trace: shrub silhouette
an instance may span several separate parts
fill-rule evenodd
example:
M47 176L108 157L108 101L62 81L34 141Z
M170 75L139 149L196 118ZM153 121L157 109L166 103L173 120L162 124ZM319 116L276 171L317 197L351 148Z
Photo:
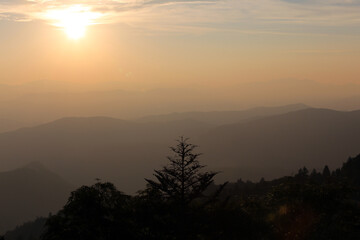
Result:
M130 220L131 213L130 202L130 197L118 191L112 183L101 183L99 182L89 187L84 186L73 192L64 208L55 215L48 218L46 225L46 229L42 239L47 240L66 240L97 240L134 239L133 235L133 231Z

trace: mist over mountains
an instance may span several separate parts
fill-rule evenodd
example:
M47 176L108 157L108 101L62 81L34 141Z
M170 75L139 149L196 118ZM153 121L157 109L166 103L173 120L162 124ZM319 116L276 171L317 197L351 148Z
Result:
M311 109L299 104L285 107L263 109L263 115L259 109L249 111L247 117L238 113L231 124L217 125L224 120L222 113L209 113L209 117L198 113L194 115L203 117L203 121L189 118L195 113L175 114L176 118L165 116L157 116L149 117L149 121L127 121L108 117L66 118L38 126L0 134L0 154L1 162L0 169L5 170L16 168L33 161L40 161L50 169L57 172L68 181L76 185L93 183L95 178L113 182L123 191L132 193L146 186L143 178L152 176L153 171L166 163L166 156L170 153L168 147L173 145L176 138L180 136L190 137L192 142L200 146L198 151L204 153L201 160L210 169L222 171L217 181L244 179L258 180L262 177L269 179L293 172L305 165L310 168L320 168L327 164L331 167L339 167L349 156L358 154L360 128L358 124L360 120L360 111L345 112L323 109ZM227 117L225 121L229 122L231 118ZM259 113L256 118L254 112Z
M162 115L155 115L144 117L139 119L140 122L165 122L183 120L194 120L215 125L222 125L242 122L249 121L259 118L290 112L305 109L309 107L304 104L294 104L290 105L276 107L259 107L241 111L223 111L201 112L191 112L177 113L173 113Z
M262 106L279 106L288 103L300 103L319 108L327 108L339 110L353 110L360 109L360 86L355 84L337 84L323 83L307 80L286 79L266 82L244 82L234 85L214 86L210 84L204 87L196 84L194 86L170 87L163 86L159 88L147 89L122 90L120 83L103 83L82 85L78 83L43 81L33 82L16 85L0 84L0 119L7 119L8 124L2 124L0 132L15 130L16 128L35 126L66 117L81 117L104 116L129 120L133 120L152 115L162 115L176 112L180 113L187 112L237 111Z
M9 119L3 118L1 118L0 121L0 133L14 130L28 126L27 125L27 123L16 120Z

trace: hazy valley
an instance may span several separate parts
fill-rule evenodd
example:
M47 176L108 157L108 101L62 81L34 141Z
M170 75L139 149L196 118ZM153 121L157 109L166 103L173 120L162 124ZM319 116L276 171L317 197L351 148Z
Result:
M256 0L34 0L0 0L0 240L295 240L360 240L360 44L360 0Z

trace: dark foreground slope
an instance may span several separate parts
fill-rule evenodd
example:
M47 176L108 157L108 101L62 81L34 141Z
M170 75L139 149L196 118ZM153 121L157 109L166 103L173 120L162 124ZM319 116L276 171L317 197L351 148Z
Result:
M14 170L0 173L0 191L1 195L0 200L0 233L26 221L31 220L39 216L46 216L51 212L57 212L66 200L73 187L57 175L51 172L38 163L32 163L24 167Z
M179 196L180 192L169 195L158 189L157 185L151 185L147 190L133 196L127 196L120 192L110 183L103 183L99 182L91 186L84 186L74 191L68 201L60 212L46 219L38 219L33 222L29 222L5 234L5 240L38 240L41 234L44 240L65 239L88 240L111 239L144 240L181 240L185 239L200 240L216 240L220 239L233 240L243 239L260 240L349 240L360 239L360 154L356 158L351 158L339 168L331 172L326 165L321 172L313 171L309 172L305 167L299 170L295 176L286 176L270 181L261 181L256 183L239 181L227 184L218 195L213 195L214 191L218 193L219 187L212 183L204 195L199 195L191 201L183 201ZM181 171L171 172L180 178ZM189 192L185 195L190 198Z
M48 218L40 217L36 219L37 220L27 222L17 226L16 228L12 230L7 232L4 236L5 240L40 240L45 228L45 224L47 219Z

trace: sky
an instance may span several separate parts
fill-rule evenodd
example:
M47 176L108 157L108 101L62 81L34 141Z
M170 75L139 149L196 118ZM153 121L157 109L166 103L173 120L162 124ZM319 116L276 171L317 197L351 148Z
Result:
M79 1L67 0L0 0L0 84L17 85L40 81L52 84L65 83L75 89L93 89L100 88L134 90L145 90L163 88L231 89L244 83L265 82L293 79L333 84L359 84L360 43L360 0L169 0L83 0Z

